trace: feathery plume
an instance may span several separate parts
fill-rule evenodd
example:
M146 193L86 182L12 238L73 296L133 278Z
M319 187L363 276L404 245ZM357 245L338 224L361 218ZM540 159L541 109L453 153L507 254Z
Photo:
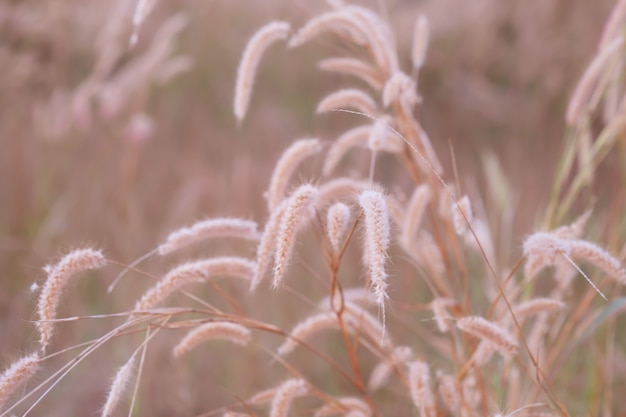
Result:
M230 237L251 240L259 240L259 233L257 229L257 223L253 221L236 218L213 218L196 222L196 223L189 227L183 227L169 234L165 242L158 247L158 251L160 255L165 255L173 252L185 247L203 240L224 237Z
M594 243L579 239L568 240L557 237L554 233L544 232L537 232L527 238L524 244L524 255L528 258L525 267L525 274L527 279L533 278L542 268L559 264L559 256L563 257L573 264L573 265L602 297L606 299L604 295L574 262L576 260L586 261L600 268L613 279L623 284L626 284L626 271L622 266L619 260Z
M410 247L422 222L426 208L431 199L432 195L430 188L427 184L423 184L417 187L416 187L409 202L406 215L403 222L402 227L400 240L406 247Z
M304 159L317 153L321 150L322 146L318 139L302 139L293 143L283 154L276 165L271 178L269 189L267 194L268 206L270 212L277 208L283 198L286 187L295 169Z
M323 166L322 171L325 176L329 176L334 169L349 150L356 147L369 148L370 144L370 138L377 123L371 125L361 126L350 129L339 136L331 146L328 152ZM382 139L380 149L392 153L400 153L404 148L404 144L401 139L389 133L387 128L383 125L386 129L380 135L380 124L377 132L379 132L378 137Z
M291 331L289 337L277 350L279 356L285 356L293 351L298 345L298 341L303 341L311 336L324 330L339 328L339 323L337 319L337 315L333 312L327 312L314 315L297 324Z
M626 284L626 271L622 266L619 260L597 245L593 243L583 240L573 240L569 242L570 251L569 254L574 260L580 260L585 261L603 270L609 277L622 284Z
M190 331L176 346L173 351L174 357L179 357L191 351L197 346L205 341L217 339L226 340L239 345L246 346L251 341L251 333L249 329L238 323L224 322L208 322Z
M276 393L276 388L270 388L259 392L255 394L247 400L247 403L254 405L258 405L267 403L271 402L274 397Z
M529 316L541 313L547 313L560 311L566 307L566 305L563 301L552 298L539 297L523 302L513 307L513 312L517 320L521 323Z
M368 268L371 285L376 298L376 302L382 310L384 316L384 304L387 297L386 291L387 287L385 265L390 238L389 215L387 209L386 200L382 193L374 190L367 190L362 192L359 198L359 202L364 214L365 238L365 244L364 255L365 263Z
M110 417L121 400L124 393L130 382L135 362L134 355L132 358L119 368L112 382L107 399L101 413L101 417Z
M533 279L539 271L547 266L554 265L559 255L569 253L570 248L568 241L557 237L554 233L544 232L536 232L528 237L524 242L523 247L523 252L527 259L524 269L526 279Z
M475 366L480 367L486 365L490 360L492 358L495 351L494 345L485 340L481 340L472 355L471 361Z
M94 249L87 248L72 251L63 257L56 265L45 268L48 277L39 296L38 307L39 322L36 324L40 334L40 341L41 351L44 353L51 339L54 329L54 323L50 321L56 318L56 312L63 290L67 285L71 278L77 273L82 271L101 268L105 266L107 262L102 252Z
M504 357L509 358L513 356L517 350L517 342L510 333L501 327L479 316L470 316L462 318L457 321L457 328L464 332L475 336L488 343L501 353Z
M309 394L309 387L307 383L304 379L293 379L290 379L282 383L277 389L271 405L270 413L270 417L288 417L293 401L297 398Z
M369 125L353 128L343 133L331 146L328 152L322 169L323 175L329 176L347 152L352 148L357 146L366 147L371 128L371 126Z
M288 203L288 200L284 200L276 209L272 211L269 219L266 224L257 249L257 266L252 280L250 286L250 291L254 291L262 281L267 271L273 264L277 236L280 229L281 221Z
M369 132L367 145L371 152L377 152L383 150L387 142L388 135L388 131L387 126L384 122L380 121L376 121L371 128Z
M295 238L297 233L300 228L307 224L312 215L312 211L316 206L318 198L318 189L310 184L305 184L296 189L288 200L281 222L276 241L276 248L274 262L274 275L272 285L273 288L277 288L285 273L295 245Z
M256 267L255 262L244 258L234 257L216 257L182 264L168 272L163 279L145 293L135 305L135 310L139 311L151 309L159 303L163 301L173 293L179 289L190 284L202 282L206 281L216 276L231 276L251 280L254 274Z
M416 241L407 246L405 241L400 241L402 249L419 265L423 267L428 271L436 276L441 276L445 270L445 265L442 257L441 250L430 234L426 230L421 230L418 234Z
M356 11L357 7L353 6L347 6L342 8L319 15L313 18L308 22L293 35L288 44L291 48L300 46L305 43L325 32L331 31L337 33L348 33L357 44L365 43L378 65L389 72L392 66L397 66L395 55L390 51L389 42L383 39L381 32L384 25L377 21L375 26L371 26L372 21L364 21L363 16Z
M396 71L387 81L383 90L383 103L385 107L389 107L392 103L396 102L400 103L405 112L412 113L412 110L420 100L420 98L417 92L417 87L415 81L406 74L400 71Z
M285 356L291 353L298 345L299 341L304 341L321 331L340 328L336 312L326 312L313 315L298 324L291 330L289 338L277 349L280 356ZM381 324L370 314L365 310L351 302L345 301L345 308L343 317L347 326L347 330L353 334L359 332L365 335L373 341L378 343L383 332Z
M336 203L330 207L327 213L327 234L330 244L332 250L335 255L338 255L341 248L342 239L347 229L348 223L350 220L350 208L346 205L342 203Z
M369 115L377 115L377 105L370 95L361 90L354 88L349 89L342 89L334 92L325 97L318 105L316 110L317 114L331 111L337 109L354 109Z
M432 170L439 174L443 173L443 168L432 145L432 143L428 135L416 118L408 118L407 122L417 134L423 156L430 165L429 167L416 153L412 153L413 158L416 162L422 171L430 175ZM405 109L406 112L412 113L412 109ZM445 211L449 211L448 205ZM442 195L448 193L441 193Z
M389 25L383 20L381 16L369 9L361 6L353 5L345 8L345 10L355 15L357 19L361 20L363 26L369 29L368 34L369 36L367 45L371 53L378 65L384 72L388 76L399 69L399 65L394 38Z
M370 187L371 183L368 181L358 180L346 177L340 177L331 180L319 186L319 206L322 207L335 200L342 199L355 200L362 191Z
M384 347L392 347L392 342L385 336L384 329L384 325L375 317L364 309L351 302L345 302L344 306L345 310L345 314L344 317L348 326L356 333L357 331L365 335L373 342L375 342Z
M412 350L406 346L397 346L392 352L390 356L382 361L372 370L368 383L369 390L373 392L377 390L385 384L386 384L393 371L393 368L401 364L408 362L413 354Z
M238 70L235 90L234 109L234 113L240 123L245 116L247 111L257 68L262 57L267 48L273 43L277 41L286 39L290 30L290 25L286 22L271 22L260 29L255 33L249 41L244 51Z
M4 404L10 396L21 384L25 382L33 376L39 368L40 364L40 359L38 354L34 353L17 360L0 375L0 409L2 409Z
M454 414L458 412L460 402L457 388L455 379L453 376L446 374L443 371L439 370L436 373L438 384L438 389L439 395L447 409Z
M414 71L421 68L425 60L429 42L429 38L430 32L428 20L425 15L420 15L415 23L414 30L411 57Z
M430 383L430 372L429 367L424 361L418 360L408 364L409 370L409 384L412 401L416 408L418 408L422 417L437 417L435 400Z
M376 91L380 91L383 87L383 83L380 75L376 69L370 65L360 60L353 58L327 58L319 62L319 68L325 71L334 72L354 76L362 80Z

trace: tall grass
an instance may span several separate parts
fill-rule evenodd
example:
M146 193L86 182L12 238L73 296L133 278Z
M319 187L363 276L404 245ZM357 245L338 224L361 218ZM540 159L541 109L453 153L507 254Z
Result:
M623 224L624 201L587 203L613 151L623 163L625 102L622 82L624 2L618 0L593 59L574 92L566 115L567 139L551 183L552 191L548 204L525 202L540 226L517 235L498 232L510 229L513 191L501 178L497 162L486 155L488 177L483 189L463 170L437 153L436 138L428 134L421 115L428 108L418 89L428 57L431 25L425 15L416 16L410 57L400 56L394 26L376 10L342 2L329 2L329 6L300 25L274 21L259 28L245 48L234 85L234 116L241 127L264 104L252 99L254 82L268 48L304 49L321 39L342 45L342 56L322 59L320 68L354 82L321 99L317 116L354 124L334 139L298 139L283 152L266 184L267 213L257 222L236 217L214 217L175 230L130 266L107 256L105 250L85 248L68 251L55 265L46 267L46 281L39 295L36 352L9 364L0 378L0 416L45 413L44 402L63 386L70 386L62 397L71 402L70 373L106 346L117 345L123 360L99 379L112 382L93 413L140 415L153 398L142 394L143 375L155 366L200 373L193 365L209 361L224 365L214 378L227 387L219 403L206 410L194 410L195 415L423 416L618 415L624 410L618 394L623 387L624 341L618 330L625 299L618 292L625 280L626 234ZM119 274L110 288L114 295L126 281L139 277L152 281L126 310L68 317L57 314L64 288L73 276L104 267ZM89 92L118 100L102 102L112 115L132 100L120 95L136 93L132 86L170 60L172 41L186 23L176 15L154 36L144 57L110 82L97 82ZM122 322L72 347L55 338L57 327L116 319ZM144 37L142 26L155 2L138 2L132 33L125 33L134 45ZM171 254L196 254L193 259L160 270L144 263L152 257L167 260ZM616 168L615 190L626 185L626 164ZM391 160L403 176L390 179L385 170ZM186 394L163 392L169 402L186 401ZM208 387L192 383L182 391L203 393ZM168 349L163 365L149 357ZM604 223L611 225L608 235L593 233ZM487 202L485 196L501 201L500 210ZM103 94L118 85L117 95Z

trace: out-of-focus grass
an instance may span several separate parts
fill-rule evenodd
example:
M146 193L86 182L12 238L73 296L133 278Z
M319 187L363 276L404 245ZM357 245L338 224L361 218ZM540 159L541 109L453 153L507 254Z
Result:
M119 120L101 121L92 130L73 132L55 141L45 140L31 115L35 106L49 101L56 89L73 88L84 78L99 51L94 49L94 35L107 17L107 1L35 0L0 5L0 88L0 292L0 349L3 365L28 347L33 338L33 328L20 319L32 316L33 302L26 289L43 276L41 266L68 248L88 242L104 248L109 258L128 263L153 247L172 229L209 215L231 215L264 219L265 213L262 194L275 161L287 142L297 137L317 135L327 139L356 118L337 114L314 117L315 102L345 79L323 75L315 66L321 56L343 56L345 47L325 38L301 50L273 49L263 61L252 100L250 116L238 130L230 109L236 67L247 38L263 23L278 18L300 23L322 6L308 2L162 1L142 31L139 52L160 22L180 9L191 19L176 48L195 59L194 69L165 86L152 89L145 109L156 121L155 135L140 147L133 177L123 174L129 147ZM481 181L480 157L487 147L497 155L519 206L514 223L515 230L528 230L541 214L524 208L546 199L563 137L563 112L572 87L592 54L612 1L558 0L541 2L482 0L471 1L433 0L417 2L387 1L388 12L403 49L407 49L414 17L421 12L430 18L433 35L419 87L423 98L422 119L447 167L451 166L450 149L454 150L459 171ZM211 408L228 396L217 375L236 379L240 387L245 369L258 366L270 373L262 359L249 358L239 369L223 369L217 360L170 367L171 358L155 344L144 374L142 415L189 414ZM84 415L100 402L111 372L123 359L125 350L114 347L97 356L46 399L38 415ZM87 276L66 296L62 316L127 310L148 279L134 274L112 296L105 293L110 280L96 281ZM62 328L57 338L70 344L103 334L106 323L83 322ZM202 385L203 390L186 391L190 380ZM248 383L268 377L257 374ZM161 271L172 261L160 261ZM112 279L116 271L105 272ZM156 261L144 265L149 270Z

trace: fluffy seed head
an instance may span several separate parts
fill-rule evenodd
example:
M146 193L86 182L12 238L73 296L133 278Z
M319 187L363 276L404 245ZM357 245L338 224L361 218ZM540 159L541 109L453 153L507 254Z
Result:
M225 322L209 322L198 327L189 332L177 345L173 351L175 357L178 357L190 351L203 342L216 339L226 340L239 345L245 346L251 341L251 333L249 329L237 323Z
M428 48L430 31L427 17L421 14L415 22L413 38L412 51L411 56L414 70L421 68L424 62Z
M430 383L430 373L429 366L423 361L418 360L408 364L409 368L409 383L411 398L414 404L420 411L421 417L434 417L437 415L436 410L435 400Z
M94 249L87 248L72 251L63 257L56 265L45 268L48 277L39 296L38 307L39 322L36 324L40 334L40 343L42 352L45 351L51 339L54 328L54 323L50 321L56 318L56 312L63 290L73 276L77 273L86 270L103 268L107 262L102 252Z
M327 234L333 253L338 254L340 250L343 236L347 230L348 224L350 220L350 208L346 205L342 203L336 203L329 208L327 215Z
M370 95L359 89L352 88L350 89L344 89L333 92L324 98L318 105L316 110L318 114L338 109L353 109L371 115L375 115L377 112L377 107L376 102L372 99Z
M309 387L307 383L304 379L289 379L281 384L277 389L271 404L270 417L288 417L293 401L297 398L308 394L309 390Z
M255 394L247 400L247 403L254 405L258 405L267 403L271 402L274 397L276 392L276 388L270 388L259 392Z
M173 293L183 287L193 283L203 282L216 276L228 276L239 277L247 280L251 280L254 274L256 267L256 263L245 258L233 257L218 257L186 263L178 266L166 274L164 278L153 287L147 291L135 305L135 310L141 311L150 309L159 303L163 301Z
M362 126L353 128L344 133L335 141L333 143L328 152L323 166L322 171L325 176L329 176L347 152L354 147L359 146L366 146L370 130L370 126Z
M400 103L407 112L410 112L420 100L415 82L406 74L400 71L397 71L389 78L384 87L383 94L383 103L385 107L389 107L392 103L396 102Z
M372 152L376 152L384 149L387 139L388 133L386 124L380 121L376 121L370 130L368 138L368 147Z
M392 41L388 36L387 26L374 14L361 7L352 6L351 5L316 16L304 25L289 41L289 47L297 47L309 41L322 33L330 31L341 34L348 34L352 41L358 44L364 43L376 61L379 67L389 73L397 68L397 58L393 50Z
M344 306L345 310L344 317L350 331L361 333L369 338L372 342L376 342L383 347L388 347L392 346L392 342L384 333L384 325L375 317L363 308L351 302L345 302Z
M415 238L417 232L422 223L422 221L427 206L431 199L432 194L430 188L427 184L422 184L415 189L409 202L406 214L403 222L401 234L401 243L407 247L410 247Z
M235 90L234 109L234 114L240 122L245 117L248 107L257 68L264 52L273 43L277 41L286 39L290 31L290 27L289 23L283 22L271 22L260 29L255 33L249 41L244 51L238 70Z
M450 375L446 374L439 369L437 372L438 389L439 395L443 403L448 410L453 413L457 413L459 406L460 401L459 398L458 391L454 377Z
M177 250L203 240L222 237L230 237L251 240L259 240L259 235L256 222L237 218L214 218L200 221L189 227L184 227L169 234L165 242L159 246L158 250L159 254L163 255L171 253Z
M472 316L462 318L457 321L457 327L462 331L477 337L487 342L502 354L506 359L511 357L517 352L517 342L510 333L501 327L479 316Z
M524 268L524 272L526 279L532 279L542 269L547 266L555 265L560 256L564 254L568 255L570 251L570 246L569 241L557 237L554 233L544 232L536 232L528 237L524 242L523 247L524 254L527 258L526 263Z
M304 159L317 153L322 149L321 142L317 139L302 139L293 143L283 154L277 163L272 175L268 192L268 207L270 212L276 209L283 199L285 190L290 179L295 169Z
M314 315L297 324L292 330L288 339L279 347L277 351L280 356L284 356L292 352L298 345L298 341L303 341L324 330L338 328L339 324L337 319L337 315L333 312L327 312Z
M567 254L571 251L567 241L556 236L555 234L546 232L538 232L529 236L525 241L523 247L524 255L530 258L533 257L542 257L548 259L552 265L559 255L564 253Z
M319 194L317 188L306 183L295 190L287 202L284 215L282 217L280 227L276 240L276 248L274 262L274 275L272 286L277 288L285 273L294 248L296 235L299 229L308 223L312 216L312 212L316 206Z
M352 58L327 58L319 62L319 68L323 70L345 74L354 76L362 80L376 91L382 90L383 86L380 75L376 69L370 65L360 60Z
M273 264L277 238L280 228L282 219L285 213L288 202L288 200L284 200L276 209L272 211L270 217L265 225L257 250L256 256L257 260L257 264L254 275L250 287L250 291L254 291L262 281L268 271Z
M387 209L386 200L383 194L378 191L372 190L367 190L362 192L359 198L359 203L363 211L364 216L365 234L365 242L364 255L365 263L368 269L370 280L377 304L382 308L387 297L386 291L387 287L385 265L390 239L390 234L389 215Z
M319 186L319 205L322 207L336 200L345 200L354 201L363 190L370 188L371 184L369 181L358 180L346 177L339 177L329 181Z
M560 300L552 298L539 297L521 303L517 305L512 309L518 321L521 322L529 316L541 313L547 313L560 311L566 307L566 304Z
M133 356L129 361L119 368L112 382L107 399L101 413L101 417L110 417L122 398L122 396L128 386L131 379L135 361Z
M411 359L412 351L408 346L399 346L394 349L389 358L386 358L382 361L373 369L368 382L368 388L373 392L377 390L385 384L386 384L393 371L393 368L398 366L398 365L407 363Z
M568 242L571 256L574 260L586 261L603 270L609 277L622 284L626 284L626 271L622 266L619 260L606 251L595 244L584 240L573 240Z
M4 404L12 393L23 383L32 377L39 368L40 363L38 354L34 353L24 357L15 362L0 375L0 409L2 409Z

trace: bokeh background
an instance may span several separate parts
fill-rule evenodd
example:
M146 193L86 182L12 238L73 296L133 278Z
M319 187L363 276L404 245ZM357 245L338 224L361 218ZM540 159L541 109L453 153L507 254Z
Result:
M45 278L42 267L72 248L84 245L100 246L111 259L125 265L150 250L173 229L208 216L232 215L264 221L267 215L263 196L273 165L284 148L295 138L315 136L331 141L344 127L362 122L346 114L314 115L317 101L350 79L322 73L316 66L320 58L346 55L346 46L326 36L293 52L276 45L262 61L247 119L238 127L231 110L236 69L245 43L258 27L272 20L289 20L296 27L327 6L323 1L160 0L141 30L137 45L130 47L132 1L69 0L0 0L0 342L0 366L4 366L34 346L33 312L36 298L28 288ZM406 68L414 21L421 12L429 18L432 33L426 62L418 83L423 100L418 113L448 171L452 172L452 151L466 186L478 188L484 177L483 162L487 152L496 156L522 210L516 210L515 230L521 234L531 231L541 213L536 210L546 198L564 137L564 110L572 88L593 55L613 0L471 0L389 0L362 3L378 10L382 3L394 30ZM156 345L143 378L141 416L194 415L232 401L228 378L250 370L250 379L237 382L245 394L272 375L259 375L254 369L271 369L267 360L244 359L227 369L220 361L194 359L175 366L170 354ZM76 370L31 415L90 415L102 403L111 376L130 351L125 341L108 346ZM129 276L112 295L105 290L122 266L83 278L67 292L61 315L80 315L124 311L150 282L146 277ZM102 335L116 321L84 321L60 328L57 346L65 346ZM380 164L380 178L401 188L407 180L389 159ZM200 253L233 252L253 254L253 247L204 247ZM162 271L174 263L173 259L148 261L146 270ZM315 164L303 168L302 179L315 172ZM185 70L172 76L166 71L177 66ZM523 210L524 202L530 201L534 210Z

